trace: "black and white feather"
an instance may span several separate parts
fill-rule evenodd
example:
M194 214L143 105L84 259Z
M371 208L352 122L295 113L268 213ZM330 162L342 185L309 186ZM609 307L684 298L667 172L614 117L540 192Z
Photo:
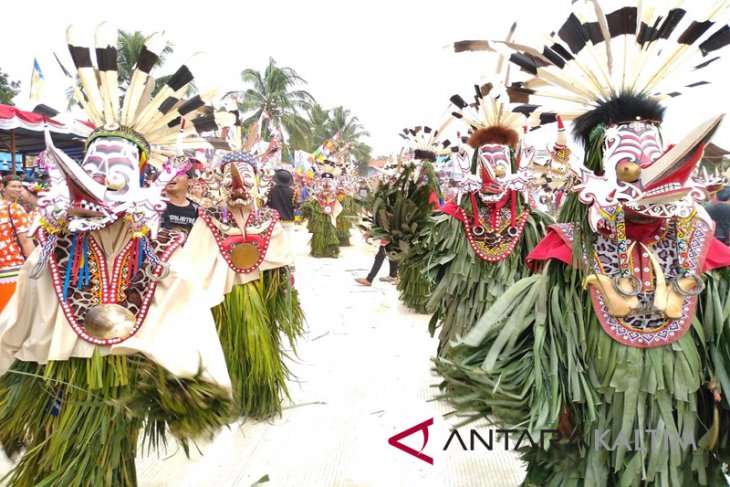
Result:
M123 100L119 86L117 58L117 30L105 22L97 26L93 53L91 46L81 40L73 26L67 28L67 40L70 53L79 75L80 85L75 91L75 98L96 127L116 128L121 127L132 129L143 137L151 147L150 162L160 168L168 157L182 149L212 147L199 136L205 132L213 132L235 123L235 116L227 112L217 112L207 104L217 95L217 90L210 90L197 95L189 96L189 89L200 67L201 53L196 54L177 70L158 92L152 96L155 84L152 71L166 45L163 37L156 33L147 38L139 55Z
M453 117L459 119L472 131L496 126L514 130L521 134L525 126L532 130L543 124L555 122L555 114L543 110L540 105L526 103L520 104L512 103L504 87L498 82L493 83L489 82L481 86L475 84L473 101L469 103L460 95L453 95L450 100L454 106Z
M444 132L450 124L453 119L449 118L442 123L437 130L427 126L417 126L413 128L404 128L399 135L406 141L406 148L414 152L414 159L435 161L439 156L451 154L450 143L449 139L444 139Z
M649 97L657 100L678 95L687 90L708 83L703 77L706 68L718 59L718 51L730 44L730 28L727 23L728 0L688 2L657 0L624 0L618 1L576 0L568 17L553 33L547 35L547 42L538 48L507 41L462 41L454 44L455 50L485 50L498 52L532 77L525 82L513 84L509 90L510 97L524 100L534 95L559 100L566 106L560 113L567 119L573 119L609 101L626 94Z

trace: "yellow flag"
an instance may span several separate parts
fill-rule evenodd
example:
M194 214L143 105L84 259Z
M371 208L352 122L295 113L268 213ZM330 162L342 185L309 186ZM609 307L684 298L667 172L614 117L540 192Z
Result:
M42 86L44 78L37 59L34 58L34 62L32 75L30 89L30 99L40 101L42 92Z

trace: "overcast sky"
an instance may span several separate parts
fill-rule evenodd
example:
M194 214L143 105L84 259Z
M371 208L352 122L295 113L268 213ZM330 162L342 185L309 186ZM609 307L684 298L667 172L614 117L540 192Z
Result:
M515 40L527 43L536 41L538 33L556 29L569 12L570 0L439 0L376 0L353 2L330 0L298 0L171 2L130 0L122 2L76 1L18 1L5 6L0 67L22 83L23 91L15 102L22 106L27 102L33 59L37 57L46 79L44 101L56 106L65 106L65 88L68 84L52 55L54 49L68 69L72 67L65 40L66 26L74 22L92 41L95 25L104 19L120 29L149 33L163 31L176 48L163 71L172 71L192 53L202 50L208 54L207 70L198 76L200 89L217 84L223 92L244 87L239 74L246 67L262 70L271 56L282 66L294 68L309 84L305 87L324 107L343 106L357 116L371 135L368 141L374 148L374 155L396 152L402 143L397 134L404 126L437 125L450 113L448 97L456 93L471 95L473 83L481 81L494 70L496 59L485 53L454 53L446 46L453 41L467 39L503 39L512 21L519 21ZM670 105L665 130L670 142L714 113L727 111L730 106L727 89L730 67L728 48L714 72L714 87L700 89ZM719 146L730 147L730 120L714 139ZM605 5L619 4L618 0L603 0ZM545 135L536 135L537 146ZM711 0L696 0L693 5Z

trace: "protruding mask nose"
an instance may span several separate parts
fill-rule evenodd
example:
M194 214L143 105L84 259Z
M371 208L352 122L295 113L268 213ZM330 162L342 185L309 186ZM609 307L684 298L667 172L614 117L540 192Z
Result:
M63 152L54 146L49 133L47 131L46 136L46 142L48 150L51 156L59 169L65 176L69 187L70 195L73 199L82 195L87 199L91 201L102 202L106 189L105 185L96 181L95 178L88 174L82 167Z

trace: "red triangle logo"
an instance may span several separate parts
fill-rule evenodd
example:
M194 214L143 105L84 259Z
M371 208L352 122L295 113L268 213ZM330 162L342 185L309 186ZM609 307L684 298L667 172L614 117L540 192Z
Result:
M389 438L387 443L433 466L434 461L432 457L422 453L427 444L429 438L428 427L433 425L434 420L431 418L423 422L405 430ZM419 431L423 432L424 440L420 452L402 443L399 441Z

